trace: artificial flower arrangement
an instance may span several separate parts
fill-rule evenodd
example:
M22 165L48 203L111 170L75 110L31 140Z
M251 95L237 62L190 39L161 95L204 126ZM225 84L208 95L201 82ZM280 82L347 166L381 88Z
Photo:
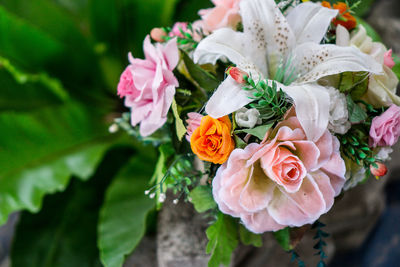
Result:
M145 192L161 206L166 197L166 190L171 189L175 204L179 201L191 201L198 212L207 212L210 216L210 225L206 232L209 242L206 252L211 253L209 266L229 265L231 254L241 240L244 244L260 245L260 234L271 231L284 248L293 251L294 246L290 239L291 234L311 224L317 231L320 266L324 266L323 237L327 235L320 228L324 225L317 220L330 210L336 197L372 176L381 177L387 173L385 163L400 135L400 98L395 94L398 80L392 69L395 65L391 52L382 43L372 40L369 28L354 16L352 11L357 4L318 2L259 0L214 0L215 8L200 10L201 20L191 23L178 22L171 28L155 28L146 38L143 45L145 60L129 56L130 63L121 76L117 92L131 111L118 118L113 128L120 127L144 142L151 143L159 148L160 155L151 184L155 185ZM304 263L298 258L299 265Z

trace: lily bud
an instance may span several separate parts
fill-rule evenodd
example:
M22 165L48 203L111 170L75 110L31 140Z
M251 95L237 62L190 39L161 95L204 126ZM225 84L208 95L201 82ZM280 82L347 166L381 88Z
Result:
M153 28L150 33L151 38L155 41L158 42L165 42L164 38L163 37L167 36L166 32L161 28Z
M233 78L237 83L241 84L245 83L244 77L249 75L245 72L236 67L230 67L226 70L226 74L227 74Z
M376 162L376 163L378 167L379 168L375 168L375 167L371 165L370 168L371 173L378 178L383 176L386 175L387 171L388 171L386 165L380 162Z

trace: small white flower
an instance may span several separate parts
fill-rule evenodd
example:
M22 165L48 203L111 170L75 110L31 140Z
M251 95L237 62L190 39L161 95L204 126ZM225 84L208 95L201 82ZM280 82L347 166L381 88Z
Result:
M146 195L148 195L150 192L150 190L147 190L143 193Z
M110 125L109 129L108 129L110 133L115 133L119 130L119 126L118 125L114 123L115 124Z
M390 154L394 151L393 150L391 147L381 147L377 152L375 158L381 161L387 161L391 160Z
M158 200L159 202L163 203L165 201L166 197L167 196L163 193L160 193Z
M351 162L349 159L347 162L346 160L346 172L345 176L346 178L346 182L344 186L344 190L347 190L352 188L362 181L366 178L366 172L365 168L361 165L356 164L355 162Z
M329 119L329 123L328 128L335 133L344 134L351 128L351 124L348 120L348 113L346 97L345 95L341 93L336 89L332 87L327 87L330 96Z
M178 199L174 199L173 202L173 204L176 204L174 205L178 204L179 200Z
M149 196L150 199L153 199L155 197L155 193L151 193Z
M254 108L250 109L248 109L244 107L242 107L236 112L235 117L236 122L238 126L245 128L254 128L256 124L260 124L262 122L260 118L260 114L258 110Z

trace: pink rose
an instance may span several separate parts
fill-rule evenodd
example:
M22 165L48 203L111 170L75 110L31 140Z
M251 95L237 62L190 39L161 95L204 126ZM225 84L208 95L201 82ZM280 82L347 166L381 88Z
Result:
M393 68L395 65L395 63L393 59L392 53L392 49L388 50L384 55L384 65L385 65L390 68Z
M379 116L375 117L372 121L372 123L369 134L370 136L370 146L374 147L379 146L393 146L398 141L400 134L400 107L396 106L397 105L392 104L384 113Z
M240 0L212 0L215 6L214 8L204 9L199 11L199 15L200 15L204 24L204 30L211 32L216 30L220 28L227 27L235 28L240 21L241 21L241 17L239 13L239 4Z
M188 119L186 121L187 125L187 132L186 139L189 143L194 130L195 130L200 126L201 120L203 117L204 116L200 114L195 112L193 112L186 114L188 115Z
M261 144L254 143L250 144L244 149L234 149L227 162L219 168L213 182L213 195L221 211L235 217L240 217L245 226L251 231L257 233L280 230L287 226L296 227L312 223L331 208L335 197L340 193L345 181L345 164L339 153L339 141L327 130L321 138L316 142L308 140L296 116L293 114L280 123L276 127Z
M160 44L152 45L148 35L144 42L144 46L145 60L133 58L129 53L130 64L126 69L121 76L118 86L118 93L121 97L125 96L125 105L131 108L131 123L134 127L140 122L140 134L143 136L151 135L165 123L167 119L167 114L173 100L178 82L172 71L177 66L179 58L179 52L177 46L176 39L172 39L164 45Z

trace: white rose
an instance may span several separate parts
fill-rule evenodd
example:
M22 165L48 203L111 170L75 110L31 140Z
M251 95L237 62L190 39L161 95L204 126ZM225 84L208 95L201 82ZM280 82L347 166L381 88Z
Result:
M344 190L347 190L352 188L362 181L366 178L366 172L365 168L361 165L359 165L351 160L347 158L345 158L346 170L346 175L345 173L346 181L344 186Z
M236 122L238 126L245 128L254 128L256 124L257 124L261 123L260 114L258 110L254 108L250 109L244 107L236 111L235 118Z

